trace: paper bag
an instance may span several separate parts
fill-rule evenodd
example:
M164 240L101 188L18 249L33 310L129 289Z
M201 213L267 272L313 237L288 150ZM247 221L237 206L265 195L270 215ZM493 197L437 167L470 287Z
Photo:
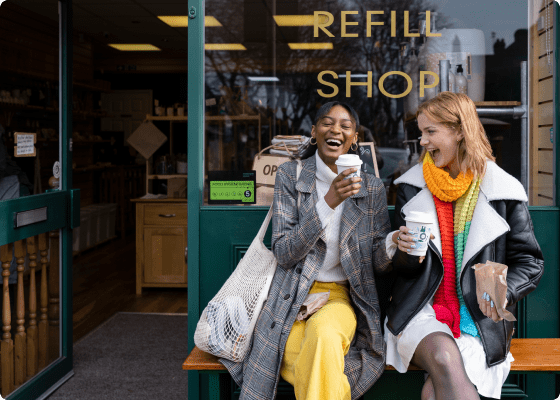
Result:
M331 291L325 292L308 294L301 307L299 313L298 311L297 320L301 321L308 318L326 304L329 298L330 292Z
M508 321L516 321L516 319L511 312L505 309L504 305L506 301L507 289L507 266L503 264L488 261L484 263L477 264L472 267L475 271L476 285L476 295L479 302L482 297L483 293L487 292L496 307L497 313L500 317Z

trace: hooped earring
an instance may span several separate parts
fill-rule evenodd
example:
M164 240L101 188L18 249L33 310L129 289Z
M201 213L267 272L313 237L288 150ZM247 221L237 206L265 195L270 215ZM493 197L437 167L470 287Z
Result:
M352 143L351 148L353 151L357 151L358 150L358 146L357 142L353 142L355 143ZM354 148L353 146L355 145L356 147Z
M315 137L311 137L310 142L311 145L316 145L317 143L316 139ZM315 142L312 141L315 139Z

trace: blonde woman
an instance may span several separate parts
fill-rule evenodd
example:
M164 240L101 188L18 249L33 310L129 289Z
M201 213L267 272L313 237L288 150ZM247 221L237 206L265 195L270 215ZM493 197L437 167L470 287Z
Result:
M535 289L543 273L543 256L534 235L532 224L526 204L527 197L521 184L495 164L490 145L473 103L466 95L444 92L419 107L417 118L424 150L420 164L412 168L395 182L398 186L395 221L400 228L387 236L387 248L397 253L392 257L395 277L385 323L385 339L387 343L387 364L392 365L400 372L405 372L411 363L427 371L428 376L421 394L421 399L478 399L480 395L500 399L501 388L508 375L513 357L509 351L514 324L501 319L496 312L496 306L486 293L476 299L476 282L472 266L489 260L508 265L506 309L515 314L517 302ZM415 247L415 239L406 227L405 218L412 211L422 211L430 214L436 223L426 256L420 259L407 253Z

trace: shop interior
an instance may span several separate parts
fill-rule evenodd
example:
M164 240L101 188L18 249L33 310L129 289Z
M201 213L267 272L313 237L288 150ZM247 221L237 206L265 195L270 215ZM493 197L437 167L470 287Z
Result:
M187 313L187 131L188 17L187 1L125 0L74 0L73 5L73 187L81 190L81 226L74 231L73 286L74 342L118 311L173 313ZM389 204L394 204L394 179L417 161L420 149L414 113L420 99L413 96L398 100L383 96L374 83L371 97L364 86L354 86L346 99L345 73L350 72L354 82L367 83L369 70L376 83L384 71L396 70L416 74L429 53L453 53L453 41L425 54L430 45L424 37L391 37L389 26L374 29L371 37L365 37L365 26L347 28L359 34L358 39L341 37L340 5L292 0L243 0L242 12L221 0L207 1L205 100L206 128L205 171L250 171L262 149L274 146L263 153L288 157L310 133L315 110L329 99L318 92L330 93L336 87L340 95L333 99L347 101L358 110L362 122L361 141L375 143L381 177L386 185ZM51 0L6 0L0 8L0 18L5 34L1 42L0 108L1 140L7 154L14 155L15 132L36 133L36 156L12 158L30 194L39 194L56 185L52 169L58 157L58 2ZM521 106L521 60L536 65L528 46L529 39L547 30L524 23L505 38L485 32L461 50L473 57L468 79L477 107L513 107ZM490 116L482 118L499 165L520 179L522 118ZM290 20L284 22L277 16L311 16L319 7L335 14L329 48L324 36L313 37L313 23ZM406 9L410 11L411 33L425 32L426 18L416 1L408 0L395 5L400 24ZM458 19L433 10L431 28L469 30L469 18ZM552 165L543 167L543 182L533 178L534 205L545 205L553 199L537 188L552 188ZM388 93L402 93L406 81L396 75L385 80ZM326 77L332 86L318 85L318 73L327 70L337 71L337 79ZM531 150L536 161L541 150L548 155L553 148L547 144ZM531 132L547 126L547 120L532 122ZM372 9L389 9L385 1L371 2ZM530 66L529 81L543 81ZM256 205L270 205L270 197L258 200ZM527 20L527 6L517 10ZM430 68L440 73L436 61ZM207 202L209 194L206 183L204 197ZM458 75L456 64L450 70Z

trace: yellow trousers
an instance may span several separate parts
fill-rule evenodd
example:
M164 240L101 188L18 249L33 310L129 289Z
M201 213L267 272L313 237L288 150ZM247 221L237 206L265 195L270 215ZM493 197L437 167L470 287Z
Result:
M314 293L330 291L329 300L322 308L305 321L295 321L287 341L281 367L281 377L294 386L296 400L310 400L351 399L351 391L349 383L344 371L344 356L347 354L356 329L356 317L350 300L349 291L345 286L335 283L315 282L309 293Z

